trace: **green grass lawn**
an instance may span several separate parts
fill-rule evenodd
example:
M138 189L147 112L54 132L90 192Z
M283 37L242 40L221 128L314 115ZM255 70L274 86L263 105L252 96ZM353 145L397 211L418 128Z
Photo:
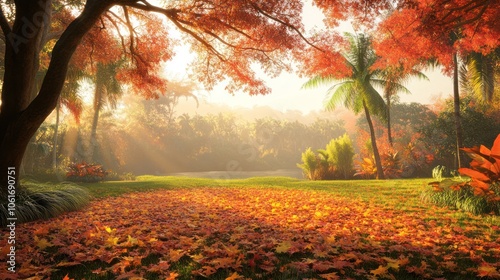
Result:
M245 179L215 179L176 177L140 176L134 181L101 182L81 185L95 198L89 207L53 219L21 225L18 238L19 254L27 253L43 257L39 260L24 258L25 276L51 275L50 279L61 279L66 276L76 279L116 279L119 275L149 279L390 279L474 279L482 276L486 279L497 279L500 275L497 268L500 264L500 218L495 216L477 216L456 210L436 207L422 202L420 196L432 179L391 180L307 181L283 177L260 177Z

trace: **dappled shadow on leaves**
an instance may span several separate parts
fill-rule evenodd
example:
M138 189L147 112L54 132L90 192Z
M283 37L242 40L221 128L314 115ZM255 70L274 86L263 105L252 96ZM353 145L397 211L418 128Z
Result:
M499 265L500 251L498 228L485 229L475 225L458 226L458 222L450 216L442 215L437 219L433 209L409 211L382 209L373 204L323 192L258 188L200 188L188 190L166 190L144 193L136 193L95 201L84 211L70 213L54 219L21 225L16 233L18 272L22 277L51 274L80 278L75 273L85 264L100 262L102 266L89 272L98 275L113 275L125 278L134 276L178 279L201 278L237 279L241 276L252 278L315 278L333 279L400 278L461 277L465 279L477 276L499 277L498 272L494 267Z

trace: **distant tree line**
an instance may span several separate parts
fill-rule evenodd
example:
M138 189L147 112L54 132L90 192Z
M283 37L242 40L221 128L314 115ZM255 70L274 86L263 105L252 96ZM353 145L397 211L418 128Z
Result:
M327 178L340 179L362 177L373 178L374 163L368 124L364 118L340 120L317 119L307 124L297 121L275 119L268 117L250 121L241 119L231 112L212 115L203 115L174 114L167 99L154 101L144 101L128 102L124 117L119 112L108 110L102 112L96 134L96 140L92 140L92 113L88 112L77 125L67 120L59 124L50 119L42 125L28 147L22 170L27 174L54 173L54 154L57 160L59 173L64 173L71 163L84 161L101 164L112 173L165 174L178 172L221 171L249 171L287 169L298 169L297 164L303 163L302 153L310 148L309 156L315 154L320 162L334 162L333 157L327 158L324 151L331 141L347 133L350 138L353 153L352 170L348 170L344 166L342 172L324 173ZM392 112L392 145L387 137L387 128L384 120L374 117L373 122L385 175L390 178L399 177L430 177L433 168L438 165L445 166L451 171L456 164L453 111L453 101L443 100L431 106L414 103L409 104L394 102ZM500 118L496 103L486 106L476 102L472 95L464 95L461 111L464 120L465 146L491 145L500 130Z
M162 104L145 101L137 105L127 120L120 122L114 115L107 113L102 114L96 137L96 143L92 143L90 121L83 120L80 126L61 125L58 130L57 147L53 144L55 125L48 123L43 125L31 142L23 166L24 172L30 174L52 172L52 152L55 146L61 172L72 162L86 161L90 150L94 161L115 172L122 173L131 172L135 174L165 174L175 172L200 171L247 171L270 170L296 168L296 163L300 161L301 152L308 147L320 148L324 146L332 139L346 133L343 121L318 119L310 124L304 124L300 122L263 118L252 121L244 121L231 114L204 115L206 116L185 114L172 118Z

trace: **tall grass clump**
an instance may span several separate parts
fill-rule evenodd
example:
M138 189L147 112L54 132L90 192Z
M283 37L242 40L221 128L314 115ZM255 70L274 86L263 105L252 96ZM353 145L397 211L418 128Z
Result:
M441 207L447 207L472 213L477 215L482 214L489 214L500 215L500 200L493 200L486 196L475 195L474 188L466 184L460 187L457 187L457 182L449 179L446 179L437 185L437 182L432 183L434 188L425 190L421 195L421 199L425 202L431 203ZM500 185L496 185L489 188L498 195L500 195Z
M15 215L18 223L30 222L36 220L52 218L66 212L74 211L84 208L89 202L91 197L88 191L72 183L61 183L57 185L52 185L40 183L33 181L23 181L20 186L16 195L15 210ZM8 205L5 201L0 204L0 225L3 229L7 224L8 210Z

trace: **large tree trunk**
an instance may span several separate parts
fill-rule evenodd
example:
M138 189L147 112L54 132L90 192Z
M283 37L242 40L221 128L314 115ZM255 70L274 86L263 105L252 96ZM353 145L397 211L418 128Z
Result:
M52 58L45 76L37 95L33 100L33 93L35 89L35 79L39 64L38 57L42 46L41 42L45 24L49 24L52 5L51 0L41 0L36 3L30 0L16 0L15 20L12 29L2 23L2 29L6 39L5 62L5 70L2 90L0 115L0 198L3 202L7 197L9 182L8 170L15 170L15 182L19 185L19 170L24 153L31 138L46 118L56 107L65 79L70 59L83 37L91 28L103 12L107 10L110 5L109 1L97 0L88 0L81 15L74 20L66 29L52 50Z
M462 167L463 161L462 152L461 154L460 148L463 148L463 132L461 119L460 108L459 82L458 73L458 59L456 51L453 56L454 69L453 76L453 85L454 107L454 114L456 133L456 149L457 169Z
M368 107L367 107L365 102L363 99L363 105L365 113L366 118L369 126L371 139L371 142L374 155L375 162L377 170L376 178L379 179L385 179L385 178L382 165L381 160L376 141L375 131L373 125L369 111Z

